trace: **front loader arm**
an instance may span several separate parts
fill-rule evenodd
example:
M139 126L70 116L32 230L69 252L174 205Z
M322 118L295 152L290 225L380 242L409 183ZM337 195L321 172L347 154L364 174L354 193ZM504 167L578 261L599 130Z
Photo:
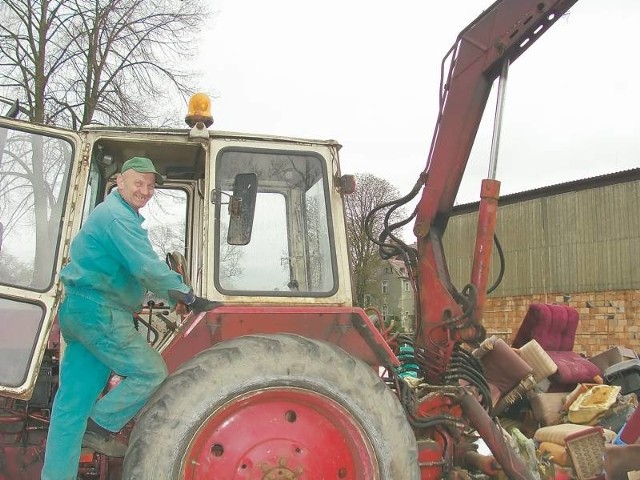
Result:
M478 229L471 282L462 292L457 292L451 283L443 249L442 240L493 82L509 64L516 59L578 0L498 0L461 32L442 64L443 74L448 65L448 75L441 85L439 114L426 167L422 175L424 184L421 198L416 208L414 232L417 238L418 255L417 268L417 342L422 345L433 360L430 371L425 372L430 380L438 380L443 373L456 341L482 338L484 334L481 323L497 209L499 183L492 179L485 180L482 187Z

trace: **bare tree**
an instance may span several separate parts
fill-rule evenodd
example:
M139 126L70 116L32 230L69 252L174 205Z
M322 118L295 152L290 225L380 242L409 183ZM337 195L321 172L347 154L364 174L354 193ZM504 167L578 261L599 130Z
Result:
M3 0L0 10L0 92L4 97L20 99L33 122L68 126L75 129L92 122L123 125L148 125L164 123L154 105L167 105L166 99L177 94L184 97L193 90L188 79L195 77L183 69L194 52L196 36L209 15L200 0L181 1L159 0Z
M197 78L184 69L196 46L195 38L208 16L201 0L178 1L168 0L3 0L0 4L0 99L19 99L22 113L32 122L77 128L90 123L149 126L167 124L165 107L173 102L167 100L173 97L185 97L193 90L188 79ZM27 231L35 234L35 248L22 256L33 266L33 280L25 283L39 286L46 285L50 273L51 247L57 240L62 200L66 197L61 193L71 161L69 145L51 138L18 133L7 136L7 130L0 132L0 220L4 225L5 235L13 233L14 239Z
M4 282L16 285L23 285L29 283L33 277L32 266L22 261L18 258L7 253L0 252L0 277Z
M368 237L365 230L365 220L367 216L374 208L398 198L399 194L397 188L385 180L368 173L356 174L356 189L354 193L345 197L345 207L347 219L347 231L349 242L350 255L356 292L356 301L358 305L365 306L364 298L366 294L375 294L381 292L379 287L376 283L377 275L382 263L378 247ZM377 237L382 232L384 217L386 210L382 209L373 219L373 234ZM398 210L392 214L394 219L402 215L402 211Z

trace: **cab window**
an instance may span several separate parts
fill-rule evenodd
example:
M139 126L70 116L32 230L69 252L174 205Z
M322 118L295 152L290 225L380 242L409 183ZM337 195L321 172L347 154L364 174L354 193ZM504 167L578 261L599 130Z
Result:
M187 205L187 192L181 188L163 187L157 187L153 196L145 206L141 209L140 213L145 219L142 227L147 229L151 245L161 259L165 259L167 254L177 251L186 256Z
M73 149L72 144L64 139L0 128L0 284L20 287L36 291L46 291L51 286L59 243L64 205Z
M318 155L307 152L301 153L240 149L225 149L218 155L215 192L217 217L216 254L216 284L222 293L274 296L327 296L333 294L337 286L333 249L330 211L328 207L328 189L324 160ZM229 241L230 209L236 176L249 173L256 174L257 190L254 216L247 244L239 245Z

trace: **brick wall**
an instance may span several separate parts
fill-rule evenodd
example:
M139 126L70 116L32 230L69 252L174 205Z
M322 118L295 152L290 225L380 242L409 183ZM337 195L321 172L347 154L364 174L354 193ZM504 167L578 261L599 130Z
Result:
M578 293L569 295L561 294L540 294L524 296L511 296L495 298L487 298L484 316L484 325L489 335L498 335L510 344L531 303L554 303L567 305L576 308L579 313L580 321L573 351L590 356L597 354L613 346L623 346L640 352L640 290L625 290L623 291L613 291Z

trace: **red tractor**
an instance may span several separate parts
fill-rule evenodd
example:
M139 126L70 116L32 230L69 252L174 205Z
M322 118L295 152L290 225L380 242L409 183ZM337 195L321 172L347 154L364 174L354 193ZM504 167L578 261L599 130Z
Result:
M59 358L64 354L64 341L56 332L56 309L62 296L57 276L68 255L69 243L88 214L115 185L114 174L132 156L150 157L166 180L144 212L153 245L192 285L196 293L224 304L209 313L180 318L151 293L133 323L162 354L171 373L131 426L128 451L123 462L84 449L78 471L81 479L312 479L393 480L466 478L477 473L491 476L502 470L508 478L533 478L532 473L506 443L492 415L487 382L477 361L469 352L485 335L481 322L500 184L491 178L483 182L474 263L470 283L459 292L450 282L441 241L494 79L506 80L507 67L574 4L575 0L498 0L461 32L443 64L440 110L428 162L411 194L386 208L392 210L423 192L413 216L373 237L384 255L404 258L416 295L416 323L413 335L393 336L354 305L342 197L354 190L353 178L340 172L337 142L214 131L208 129L208 98L199 95L192 100L188 130L87 127L75 132L3 118L0 123L0 480L39 479L52 400L56 390ZM415 219L417 250L403 243L392 230ZM476 452L477 437L481 436L493 455Z

